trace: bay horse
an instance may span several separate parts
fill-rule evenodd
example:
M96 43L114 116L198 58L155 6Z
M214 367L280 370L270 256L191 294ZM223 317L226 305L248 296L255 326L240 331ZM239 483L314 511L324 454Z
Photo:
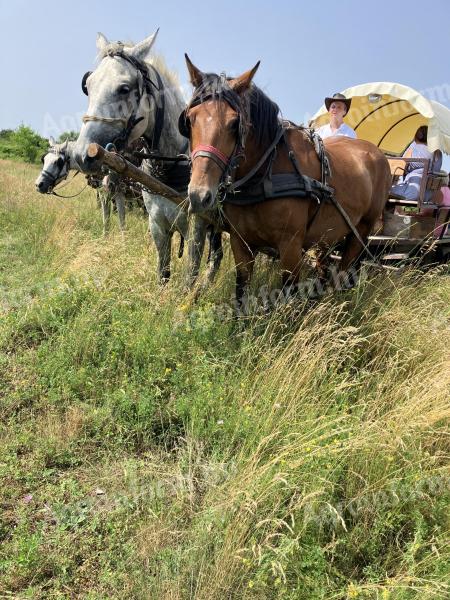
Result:
M316 245L325 248L345 240L340 269L346 270L357 261L365 243L387 200L391 182L391 176L388 161L377 147L366 141L341 137L329 138L324 142L325 156L320 160L311 136L306 129L293 126L285 127L280 119L278 106L251 82L260 64L234 79L202 72L185 56L191 82L195 89L191 100L179 120L180 131L190 139L192 168L189 190L190 211L200 215L209 214L220 206L230 233L230 242L236 265L236 298L240 303L252 274L256 252L264 246L277 249L280 258L284 289L292 290L298 283L302 251ZM260 188L269 188L277 180L282 181L297 176L313 188L310 194L286 193L273 199L252 198L250 190L255 181ZM314 187L323 177L323 165L327 157L330 169L329 185L334 191L332 203L329 197L319 203Z

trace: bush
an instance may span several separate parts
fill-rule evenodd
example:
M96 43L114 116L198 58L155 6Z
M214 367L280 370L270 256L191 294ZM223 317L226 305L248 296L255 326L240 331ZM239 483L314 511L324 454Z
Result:
M15 130L4 130L0 131L0 158L5 158L18 160L22 160L26 162L33 163L38 162L39 158L48 148L48 141L30 128L22 124Z

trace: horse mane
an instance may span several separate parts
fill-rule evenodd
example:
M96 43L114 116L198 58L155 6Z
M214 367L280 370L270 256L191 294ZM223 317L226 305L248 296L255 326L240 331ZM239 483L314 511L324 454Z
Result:
M149 62L162 75L167 79L169 83L176 87L179 87L179 78L177 73L169 69L164 58L160 55L156 54L151 57L149 61L145 61L147 65ZM97 55L97 60L100 61L107 56L125 50L125 52L134 47L135 43L130 41L124 42L118 41L109 42Z
M240 114L240 132L245 137L251 127L257 143L264 146L269 145L273 140L279 127L279 118L280 110L277 104L268 97L259 87L252 83L246 92L239 94L232 89L228 83L232 78L212 73L205 73L201 84L195 89L189 106L195 105L206 99L222 100L227 102Z

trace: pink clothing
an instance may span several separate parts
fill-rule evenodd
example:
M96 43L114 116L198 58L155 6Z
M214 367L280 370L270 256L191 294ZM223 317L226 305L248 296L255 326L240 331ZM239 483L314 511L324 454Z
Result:
M439 191L433 193L432 202L439 207L438 218L449 222L450 217L447 207L450 208L450 188L446 186L441 188ZM420 216L427 217L432 217L436 215L436 208L426 207L426 206L420 211ZM433 237L435 238L439 238L443 228L442 224L435 229ZM444 235L449 235L450 231L446 224L446 232Z
M443 187L441 188L442 198L443 196L442 206L450 207L450 187Z

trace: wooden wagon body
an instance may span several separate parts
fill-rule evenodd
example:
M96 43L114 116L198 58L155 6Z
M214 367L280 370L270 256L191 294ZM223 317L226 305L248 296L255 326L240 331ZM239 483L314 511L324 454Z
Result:
M395 264L419 257L426 263L447 261L450 254L450 229L446 226L450 219L450 208L443 199L441 188L448 185L448 174L440 170L442 152L450 154L450 110L441 104L425 97L417 91L401 84L389 82L375 82L355 86L342 91L345 96L352 99L351 108L345 120L355 131L358 137L372 142L385 153L390 164L394 185L398 178L404 175L410 162L423 163L423 174L417 200L408 200L392 193L376 228L369 240L369 248L380 262ZM428 127L428 147L433 153L433 160L402 157L414 137L416 131L422 124ZM323 106L314 116L310 123L315 128L328 122L328 112Z

